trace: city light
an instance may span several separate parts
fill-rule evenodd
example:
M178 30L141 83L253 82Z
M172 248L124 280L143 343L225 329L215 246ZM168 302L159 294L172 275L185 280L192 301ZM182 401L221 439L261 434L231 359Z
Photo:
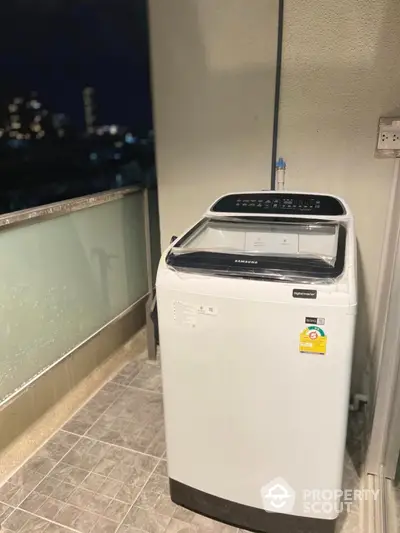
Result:
M41 108L41 103L36 100L32 100L29 102L29 106L32 108L37 110Z
M125 142L128 144L132 144L136 143L137 139L137 138L132 135L130 132L125 135Z
M116 135L118 132L118 127L115 125L111 125L109 129L110 134L112 135Z

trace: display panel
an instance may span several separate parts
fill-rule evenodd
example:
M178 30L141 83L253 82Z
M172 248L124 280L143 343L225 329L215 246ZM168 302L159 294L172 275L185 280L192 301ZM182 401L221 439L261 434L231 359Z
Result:
M233 194L223 197L212 206L211 211L217 213L259 214L312 215L338 216L346 214L343 204L333 196L323 195L295 194L291 193L247 193L245 194Z

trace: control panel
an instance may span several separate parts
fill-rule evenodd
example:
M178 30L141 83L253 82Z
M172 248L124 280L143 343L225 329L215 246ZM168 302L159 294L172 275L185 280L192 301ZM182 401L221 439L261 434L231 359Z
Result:
M211 211L218 213L258 214L313 215L339 216L345 214L345 209L341 202L332 196L324 195L316 195L285 193L255 193L253 194L231 194L222 198L212 207Z

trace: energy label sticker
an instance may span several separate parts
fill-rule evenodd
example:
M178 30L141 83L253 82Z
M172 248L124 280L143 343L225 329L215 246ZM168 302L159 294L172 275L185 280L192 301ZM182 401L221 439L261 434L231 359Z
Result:
M305 353L321 355L325 355L326 353L327 338L323 329L317 326L309 326L303 330L300 334L299 350L301 353Z

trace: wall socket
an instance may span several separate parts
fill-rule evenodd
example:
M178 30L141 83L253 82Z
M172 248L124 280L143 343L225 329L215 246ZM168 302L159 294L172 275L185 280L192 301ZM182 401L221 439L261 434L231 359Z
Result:
M376 157L385 158L393 158L400 157L400 117L388 117L380 118L379 122L377 143L376 150Z

